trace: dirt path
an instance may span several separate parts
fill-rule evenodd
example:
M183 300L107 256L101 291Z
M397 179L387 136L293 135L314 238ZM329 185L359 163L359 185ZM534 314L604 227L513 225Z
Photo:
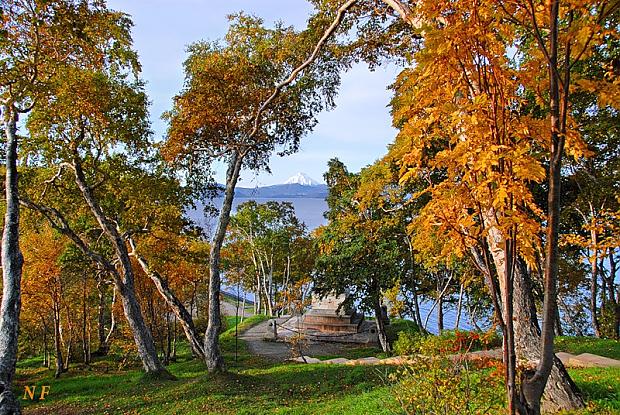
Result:
M220 302L220 308L222 315L229 316L235 316L237 311L236 303L235 304L225 300ZM253 315L253 311L251 307L246 306L245 317L249 317ZM239 306L238 314L240 317L243 311L241 307L241 302Z

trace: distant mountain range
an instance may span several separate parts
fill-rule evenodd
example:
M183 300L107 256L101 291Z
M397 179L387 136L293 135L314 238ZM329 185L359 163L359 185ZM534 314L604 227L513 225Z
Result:
M328 188L325 184L321 184L304 173L299 173L288 179L282 184L261 187L249 188L237 187L235 191L235 197L240 198L319 198L323 199L327 197L328 192Z

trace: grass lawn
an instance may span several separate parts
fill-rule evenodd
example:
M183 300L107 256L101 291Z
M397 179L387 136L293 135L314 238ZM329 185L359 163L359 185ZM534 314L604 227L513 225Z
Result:
M592 337L574 337L563 336L555 338L555 346L556 352L565 352L577 355L584 353L590 353L618 360L620 360L620 341L611 339L600 339Z
M25 414L239 414L391 414L400 413L399 407L392 394L392 387L385 380L390 372L397 369L390 367L330 365L280 364L269 363L248 353L244 343L239 341L240 352L238 362L234 361L234 326L221 335L222 345L229 371L224 375L209 375L202 363L191 359L188 349L181 348L178 361L167 367L178 379L174 381L143 381L139 367L119 370L117 366L118 356L112 355L93 363L90 368L74 366L59 379L53 379L53 371L41 367L38 359L23 360L19 364L15 390L22 396L24 385L38 385L37 397L42 385L50 385L50 392L45 401L37 402L22 400ZM620 412L620 369L576 369L569 372L589 400L589 410L581 413L613 414ZM245 320L239 327L240 332L265 318L257 316ZM376 350L368 348L355 349L351 354L374 354Z
M569 374L583 393L589 404L591 411L585 411L582 413L591 413L620 414L620 368L583 368L581 369L569 369Z

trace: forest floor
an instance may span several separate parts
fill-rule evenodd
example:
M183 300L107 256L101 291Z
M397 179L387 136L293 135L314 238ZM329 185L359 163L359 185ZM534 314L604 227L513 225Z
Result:
M53 371L40 366L40 359L21 360L19 364L15 387L17 395L22 396L26 385L37 385L36 396L44 385L51 387L44 401L21 400L25 415L60 414L253 414L390 414L403 413L395 394L402 386L389 378L400 369L394 366L361 366L284 363L253 355L245 341L239 337L237 358L235 362L234 327L222 334L222 346L229 372L219 375L209 375L202 363L192 359L187 349L181 349L177 361L169 365L169 369L178 379L174 381L145 381L136 363L122 365L122 356L113 354L92 363L89 367L74 365L59 379L53 379ZM569 369L571 375L588 400L588 409L579 413L620 414L620 368ZM620 343L612 341L594 341L587 339L559 338L558 351L581 353L581 349L620 360ZM344 357L382 356L378 349L357 347L343 351ZM264 320L260 315L245 320L239 327L241 332Z

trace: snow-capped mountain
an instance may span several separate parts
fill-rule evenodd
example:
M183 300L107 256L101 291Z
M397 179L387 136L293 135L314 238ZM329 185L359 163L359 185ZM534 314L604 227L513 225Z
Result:
M248 188L241 186L236 187L235 192L235 197L245 199L264 198L287 199L296 198L312 198L325 199L328 193L328 189L327 185L318 182L304 173L299 173L294 176L290 177L285 183L276 185L266 186L259 186L252 188ZM222 193L224 186L220 185Z
M298 184L304 186L315 186L321 184L307 175L307 174L300 172L286 180L283 184Z

